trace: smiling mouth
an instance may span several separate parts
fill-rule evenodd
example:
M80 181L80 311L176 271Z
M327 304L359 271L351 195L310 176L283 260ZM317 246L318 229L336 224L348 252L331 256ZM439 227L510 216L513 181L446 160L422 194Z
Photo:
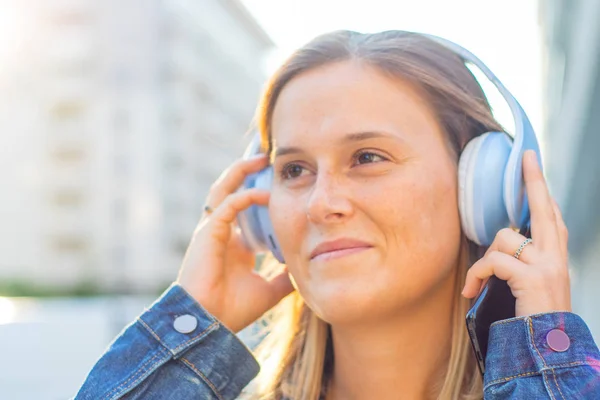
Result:
M371 246L365 246L361 247L356 247L334 250L330 251L319 254L317 256L313 257L311 261L325 261L329 260L336 259L347 256L362 252L368 250L372 248Z

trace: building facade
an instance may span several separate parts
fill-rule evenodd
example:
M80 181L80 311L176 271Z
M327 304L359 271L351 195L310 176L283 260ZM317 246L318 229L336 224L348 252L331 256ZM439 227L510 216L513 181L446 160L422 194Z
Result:
M600 338L600 315L596 306L600 303L600 216L598 209L600 202L600 157L596 154L600 148L600 22L600 0L549 0L540 2L540 20L544 35L546 50L545 104L546 126L546 170L553 194L561 206L569 231L569 248L571 256L573 275L573 307L588 323L596 338Z
M274 44L237 0L175 1L109 0L105 1L71 0L28 2L27 8L14 0L15 14L28 23L16 31L25 46L4 76L0 75L1 182L3 195L0 199L0 282L20 281L42 286L69 287L85 282L113 292L141 292L158 289L174 279L186 247L197 222L209 187L223 169L240 156L249 138L247 133L264 79L263 60Z

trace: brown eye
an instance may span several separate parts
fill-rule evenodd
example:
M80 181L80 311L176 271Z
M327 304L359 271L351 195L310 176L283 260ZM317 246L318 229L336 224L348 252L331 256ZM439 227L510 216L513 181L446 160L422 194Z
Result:
M355 158L358 164L362 164L378 162L387 160L383 157L377 154L372 152L365 151L357 154Z
M300 165L296 164L291 164L284 166L284 167L281 172L281 176L284 180L297 178L297 177L301 176L304 169Z

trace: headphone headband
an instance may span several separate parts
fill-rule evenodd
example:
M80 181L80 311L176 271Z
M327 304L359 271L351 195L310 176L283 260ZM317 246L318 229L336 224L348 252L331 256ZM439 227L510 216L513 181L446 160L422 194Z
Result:
M539 145L530 121L521 105L497 77L480 59L467 49L447 39L429 34L419 33L450 50L462 58L464 62L473 64L491 81L501 94L510 108L515 124L515 129L512 147L506 170L507 174L513 173L511 177L504 178L514 184L505 186L504 197L511 223L515 227L523 228L523 222L528 219L529 211L525 193L519 193L522 189L522 161L523 153L529 149L536 151L540 167L542 166Z

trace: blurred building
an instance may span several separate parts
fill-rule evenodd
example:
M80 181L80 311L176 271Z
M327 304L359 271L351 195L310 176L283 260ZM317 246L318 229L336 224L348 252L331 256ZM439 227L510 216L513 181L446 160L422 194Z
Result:
M540 0L540 20L545 34L546 54L546 91L545 95L547 175L552 185L551 189L562 208L569 231L570 252L574 270L573 291L574 308L581 314L594 332L596 337L600 338L600 316L597 306L600 302L600 214L598 210L600 203L600 158L597 154L600 150L600 0Z
M20 47L14 51L18 58L0 60L0 222L0 281L20 280L37 284L67 287L86 281L114 291L152 291L174 279L185 249L202 210L208 187L223 169L241 155L260 90L264 82L263 59L273 44L238 0L151 0L82 0L28 1L10 0L3 3L3 10L12 10L14 29Z

